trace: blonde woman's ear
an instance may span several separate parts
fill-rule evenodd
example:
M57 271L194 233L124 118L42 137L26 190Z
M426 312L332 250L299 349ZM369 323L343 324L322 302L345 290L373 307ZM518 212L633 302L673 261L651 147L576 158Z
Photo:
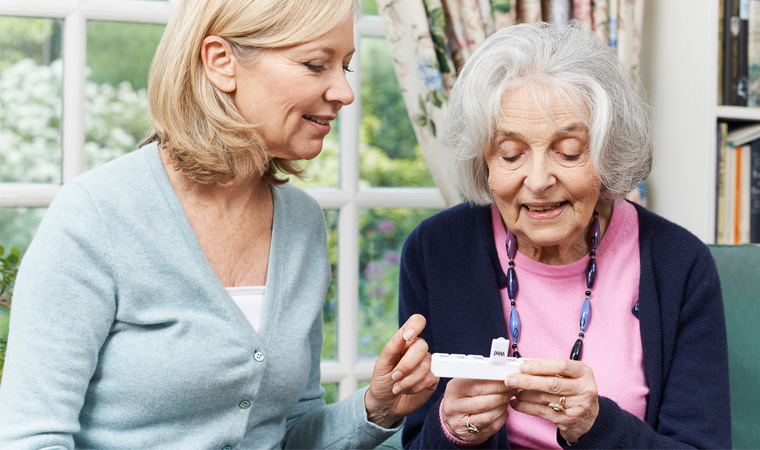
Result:
M210 82L219 89L228 93L235 91L236 87L236 81L235 77L237 68L237 61L232 52L230 44L224 39L218 36L208 36L203 41L201 47L201 57L206 75Z

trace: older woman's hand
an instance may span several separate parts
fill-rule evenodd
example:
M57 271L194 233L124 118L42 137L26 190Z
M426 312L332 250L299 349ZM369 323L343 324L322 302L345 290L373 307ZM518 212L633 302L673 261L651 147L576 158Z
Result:
M588 366L579 361L555 358L555 359L532 360L520 366L521 373L510 375L505 382L507 387L521 389L510 403L513 409L520 412L543 418L554 423L558 428L562 437L569 443L574 443L590 430L595 421L599 411L598 392L593 372ZM557 407L560 411L553 409L549 404Z
M505 423L508 417L508 411L509 399L515 394L515 390L506 387L504 382L500 381L475 380L454 378L447 384L441 407L441 418L450 433L461 440L474 444L479 444L484 442L498 431Z
M365 395L365 405L370 421L385 428L389 428L400 419L421 407L436 389L439 380L430 372L431 360L426 341L417 337L426 325L426 319L420 314L412 315L385 346L375 364L370 386Z

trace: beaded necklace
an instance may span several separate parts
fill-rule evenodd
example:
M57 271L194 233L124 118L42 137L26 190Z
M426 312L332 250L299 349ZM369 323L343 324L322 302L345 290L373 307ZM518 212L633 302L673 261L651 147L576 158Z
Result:
M590 246L591 244L590 260L585 272L587 289L580 315L579 324L580 332L570 354L570 360L580 360L582 356L583 339L591 316L590 296L593 288L597 273L596 252L601 236L601 232L598 219L598 212L594 210L591 227L589 232ZM517 240L511 231L507 230L506 248L509 261L509 267L507 271L507 290L511 308L509 326L512 339L512 356L520 358L520 354L517 350L521 329L521 324L515 301L518 288L514 259L517 249Z

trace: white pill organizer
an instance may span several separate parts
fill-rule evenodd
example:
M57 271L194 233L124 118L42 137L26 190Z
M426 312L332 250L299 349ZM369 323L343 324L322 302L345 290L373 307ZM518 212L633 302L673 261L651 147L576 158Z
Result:
M510 374L519 372L519 366L529 358L517 358L508 356L510 349L510 341L504 338L496 338L492 342L490 357L485 357L481 355L472 355L437 353L432 354L431 371L435 376L445 378L461 378L485 380L504 380Z

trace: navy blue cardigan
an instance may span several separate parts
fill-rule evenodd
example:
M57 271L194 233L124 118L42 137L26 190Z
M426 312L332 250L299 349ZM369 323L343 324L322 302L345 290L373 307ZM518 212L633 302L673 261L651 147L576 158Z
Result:
M641 274L637 315L640 321L645 375L650 392L644 422L622 409L612 400L600 396L599 415L591 429L571 448L731 448L731 440L727 351L723 306L717 270L708 248L688 231L638 206ZM490 207L474 207L465 203L446 210L422 222L409 236L404 246L401 263L399 321L403 324L411 314L420 313L428 319L428 325L421 335L429 344L431 353L489 354L492 338L507 336L499 288L506 283L506 277L500 266L493 237ZM436 391L422 408L407 418L402 437L405 448L454 448L441 429L438 410L448 380L442 379ZM490 448L510 448L505 426L482 446ZM567 445L558 433L558 444Z

